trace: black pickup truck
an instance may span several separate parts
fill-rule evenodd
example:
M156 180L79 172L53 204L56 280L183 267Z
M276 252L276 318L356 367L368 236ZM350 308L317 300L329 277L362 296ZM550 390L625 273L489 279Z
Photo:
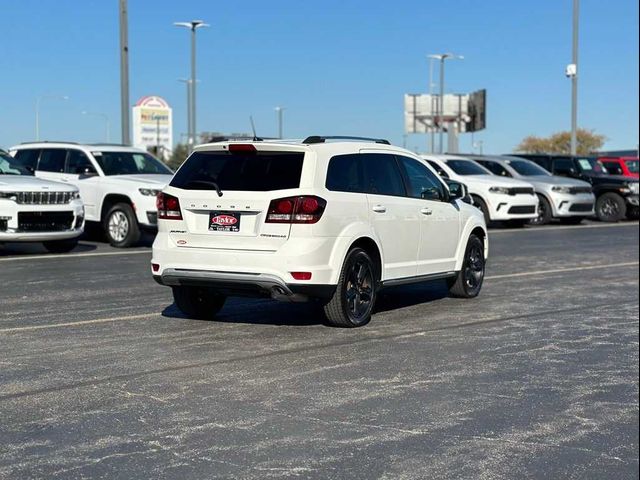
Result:
M577 178L584 180L592 184L594 193L597 197L595 209L598 219L607 222L616 222L626 217L637 218L639 210L639 181L632 178L608 174L605 168L595 157L539 154L522 154L518 153L517 156L531 160L555 175Z

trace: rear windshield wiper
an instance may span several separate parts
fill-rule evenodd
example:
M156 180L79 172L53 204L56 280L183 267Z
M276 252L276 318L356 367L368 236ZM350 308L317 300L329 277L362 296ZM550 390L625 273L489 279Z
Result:
M194 187L199 185L209 187L213 187L213 188L217 193L219 197L223 197L223 193L217 183L212 181L198 180L193 180L188 182L185 186L186 187ZM206 189L210 189L212 188L208 188Z

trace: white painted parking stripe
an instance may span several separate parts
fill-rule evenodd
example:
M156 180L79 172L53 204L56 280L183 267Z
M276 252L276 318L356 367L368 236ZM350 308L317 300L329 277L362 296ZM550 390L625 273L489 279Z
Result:
M53 254L51 255L47 254L39 255L15 256L4 258L0 258L0 262L32 260L66 259L82 257L118 256L125 255L147 254L151 254L151 249L146 249L144 250L132 250L113 252L102 252L67 254Z
M153 313L141 314L126 316L106 318L82 321L43 325L37 325L31 326L0 329L0 333L9 333L25 331L39 330L55 328L73 326L104 323L119 321L125 321L138 320L153 317L158 315L158 311Z
M497 229L489 229L489 235L497 233L503 233L542 232L564 230L585 229L608 228L633 227L638 227L640 223L636 221L632 222L611 224L593 224L569 226L565 225L555 226L541 226L537 227L515 228L507 229L509 228Z
M589 270L634 266L636 267L640 266L640 262L630 262L602 265L593 265L577 267L565 268L527 272L489 276L485 277L485 280L491 280L498 279L522 277L540 275L570 272Z

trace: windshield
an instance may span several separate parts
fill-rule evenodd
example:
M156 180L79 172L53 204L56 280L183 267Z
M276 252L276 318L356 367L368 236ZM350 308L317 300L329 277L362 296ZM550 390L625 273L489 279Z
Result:
M633 173L638 174L639 172L639 162L638 158L633 160L626 160L625 162L630 172Z
M25 167L20 164L11 156L3 152L0 152L0 175L32 175L32 173Z
M547 176L551 174L546 170L534 163L529 161L523 160L511 160L507 162L517 173L523 176Z
M139 174L166 174L171 175L173 172L164 164L149 154L139 152L101 151L93 151L92 153L106 176L116 175Z
M608 173L608 172L601 162L600 162L595 158L590 158L584 157L576 159L579 168L582 173L591 173L604 174Z
M446 163L456 174L464 176L469 175L491 175L491 172L485 169L479 165L474 162L467 160L447 160Z

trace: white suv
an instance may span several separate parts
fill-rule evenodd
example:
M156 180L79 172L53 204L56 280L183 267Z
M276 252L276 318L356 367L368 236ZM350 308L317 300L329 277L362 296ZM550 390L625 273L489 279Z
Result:
M84 145L67 142L41 142L21 144L11 148L10 153L25 167L35 172L36 176L50 180L69 183L78 187L85 206L87 221L99 222L105 232L110 243L116 247L128 247L133 245L140 239L141 229L153 230L157 229L157 212L155 206L155 196L169 181L173 172L164 164L143 150L130 147L111 145Z
M538 198L532 185L525 181L494 176L490 171L469 159L450 155L423 155L422 157L444 178L448 178L466 184L475 205L483 212L487 225L492 221L504 221L513 226L523 226L531 220L537 218Z
M0 242L42 242L47 250L58 253L70 251L76 246L79 236L83 233L84 214L83 205L77 188L73 186L37 179L6 152L0 151Z
M158 234L153 245L152 274L158 283L172 287L176 306L191 318L212 318L222 307L227 296L262 296L292 302L321 299L328 321L335 326L354 327L368 323L380 287L445 278L454 296L476 297L482 285L488 241L485 223L480 211L461 200L467 193L464 186L452 181L448 186L425 162L411 152L389 145L387 141L347 137L310 137L301 142L265 141L212 143L197 147L158 198Z

